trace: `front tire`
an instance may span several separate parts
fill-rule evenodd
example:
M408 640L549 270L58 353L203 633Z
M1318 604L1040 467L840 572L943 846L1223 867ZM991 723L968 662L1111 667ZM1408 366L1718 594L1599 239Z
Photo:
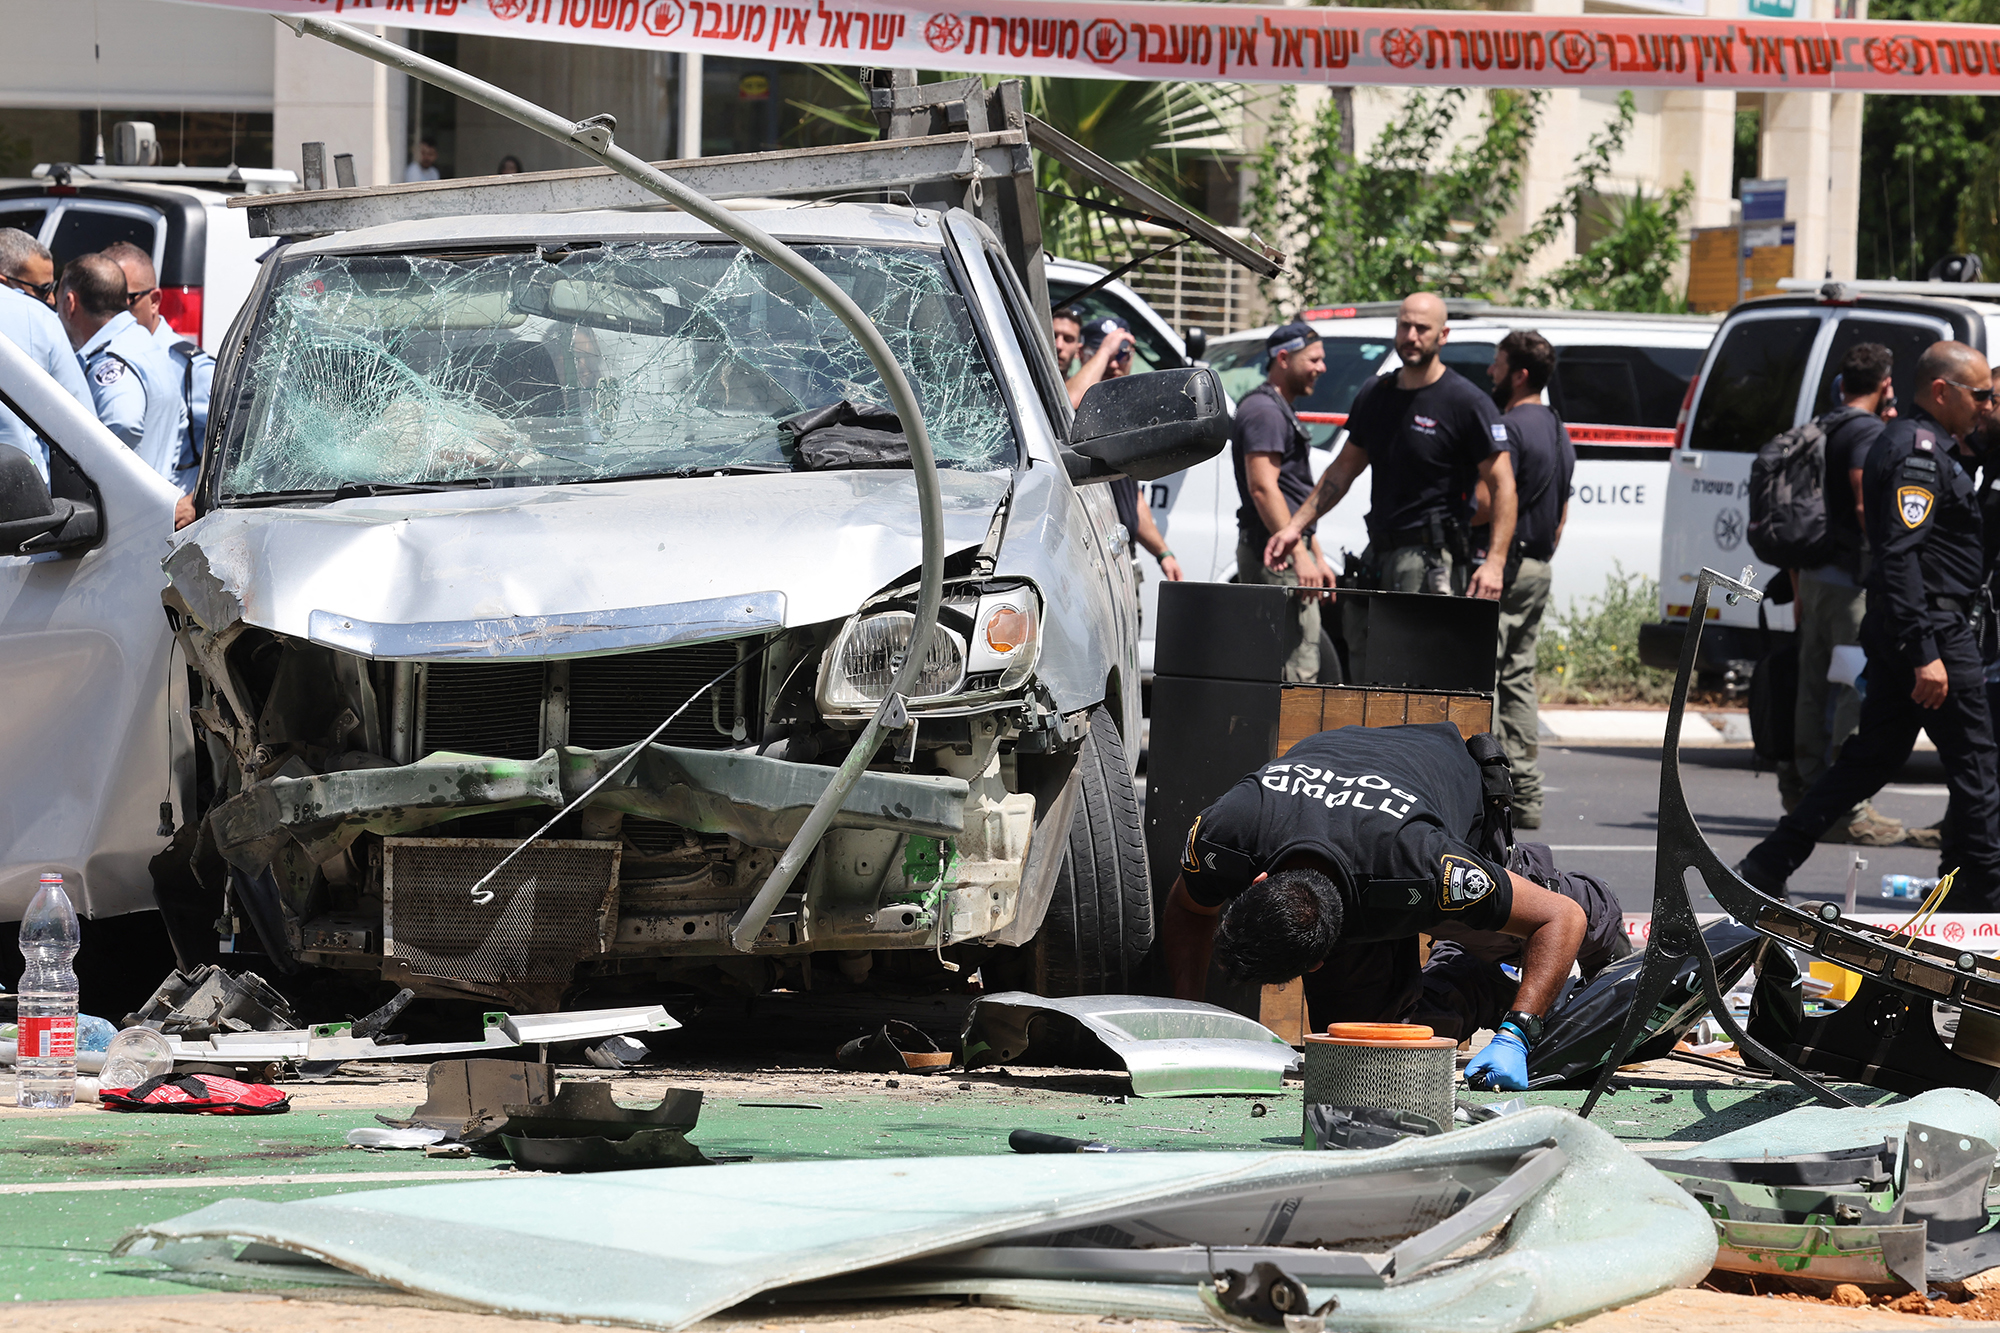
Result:
M1154 941L1153 900L1137 795L1121 737L1108 706L1095 707L1078 759L1081 787L1064 860L1059 869L1050 906L1033 943L1037 992L1047 997L1131 993L1138 970Z

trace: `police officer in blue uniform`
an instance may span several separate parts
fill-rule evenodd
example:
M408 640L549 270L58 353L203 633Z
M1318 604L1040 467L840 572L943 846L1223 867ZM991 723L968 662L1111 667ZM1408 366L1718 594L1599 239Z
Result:
M57 294L59 315L80 360L101 421L161 477L175 484L188 429L188 412L173 365L161 347L128 310L125 275L113 260L95 253L79 257L67 264Z
M83 406L94 413L96 408L64 328L48 304L30 292L53 289L53 262L46 248L26 233L14 228L0 228L0 333L46 371ZM21 450L34 460L44 481L49 481L48 446L15 413L0 404L0 444Z
M153 262L147 253L130 243L120 241L101 252L119 265L128 286L128 307L135 320L153 336L167 354L179 378L180 392L188 410L189 423L173 479L184 494L192 491L198 472L208 421L215 357L202 348L198 339L176 331L161 313L164 299Z
M1985 356L1961 342L1938 342L1917 362L1915 408L1890 423L1864 464L1863 485L1868 544L1874 560L1867 581L1868 605L1859 636L1866 655L1866 690L1857 731L1795 809L1738 865L1739 874L1759 889L1781 896L1786 879L1809 857L1818 836L1893 778L1910 756L1919 729L1930 735L1942 760L1952 810L1942 835L1940 871L1959 870L1945 909L1988 912L2000 907L2000 766L1971 613L1984 576L1983 528L1963 445L1994 393Z

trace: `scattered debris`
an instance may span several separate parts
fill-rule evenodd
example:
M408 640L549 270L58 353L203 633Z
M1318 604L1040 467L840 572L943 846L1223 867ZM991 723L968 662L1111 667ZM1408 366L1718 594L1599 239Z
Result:
M111 1110L230 1115L276 1114L290 1110L289 1096L267 1084L253 1084L205 1073L165 1074L153 1078L128 1089L99 1088L99 1105Z
M1025 1154L1087 1153L1123 1152L1136 1150L1114 1147L1095 1140L1081 1140L1024 1129L1016 1129L1010 1133L1008 1143L1013 1152Z
M237 1066L261 1061L330 1062L377 1060L415 1060L433 1056L510 1050L525 1046L547 1047L559 1043L594 1040L635 1032L674 1030L680 1025L659 1005L524 1015L489 1012L483 1016L480 1040L406 1043L399 1037L356 1036L352 1022L328 1023L305 1029L218 1031L205 1040L169 1035L177 1061L202 1060Z
M1043 1063L1104 1069L1105 1063L1082 1065L1075 1055L1086 1054L1122 1065L1130 1074L1134 1096L1195 1096L1282 1091L1284 1074L1298 1065L1298 1055L1282 1039L1258 1022L1212 1004L1144 996L1092 996L1052 999L1017 991L978 998L968 1016L962 1045L965 1070L1019 1061L1032 1049Z
M897 1073L941 1072L952 1064L952 1054L939 1048L934 1040L913 1025L899 1020L891 1020L873 1034L850 1040L838 1049L835 1059L837 1068L854 1072Z
M439 1060L428 1068L426 1098L406 1119L377 1118L393 1129L433 1128L442 1132L442 1141L457 1143L489 1138L507 1118L509 1107L538 1105L553 1100L556 1081L554 1066L496 1059Z
M676 1330L765 1292L800 1299L973 1295L988 1303L1196 1321L1209 1315L1201 1289L1218 1273L1271 1264L1305 1293L1308 1310L1336 1299L1343 1327L1521 1333L1700 1280L1714 1259L1714 1229L1702 1209L1602 1130L1564 1111L1543 1108L1371 1153L1103 1153L753 1164L731 1169L725 1190L707 1172L623 1174L614 1184L520 1176L275 1203L237 1198L126 1233L113 1252L156 1260L185 1272L311 1278L314 1265L494 1313Z
M631 1037L621 1035L608 1038L604 1041L587 1048L584 1053L586 1059L594 1066L610 1070L618 1070L637 1065L649 1056L651 1052L643 1043Z
M1970 1090L1944 1088L1889 1107L1847 1109L1801 1108L1682 1152L1649 1160L1701 1203L1714 1220L1720 1243L1717 1267L1726 1271L1870 1284L1901 1283L1922 1294L1932 1280L1957 1281L2000 1264L2000 1234L1987 1234L1986 1193L2000 1140L2000 1106Z
M216 965L205 965L188 972L172 971L145 1004L124 1019L123 1027L144 1026L193 1041L204 1041L217 1034L274 1031L298 1028L298 1020L288 1001L255 972L231 973Z
M346 1141L349 1146L377 1150L410 1150L423 1149L443 1143L446 1131L430 1126L415 1126L407 1128L396 1128L361 1126L348 1131Z

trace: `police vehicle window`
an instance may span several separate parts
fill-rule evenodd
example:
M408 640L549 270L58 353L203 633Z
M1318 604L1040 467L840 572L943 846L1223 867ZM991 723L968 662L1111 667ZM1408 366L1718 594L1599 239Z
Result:
M1689 382L1698 371L1705 349L1575 345L1556 348L1557 361L1548 389L1550 404L1567 422L1672 429Z
M1482 390L1490 389L1491 383L1488 371L1494 356L1496 342L1448 340L1441 351L1440 357L1448 367L1468 379L1476 387Z
M1821 374L1814 410L1821 413L1839 405L1834 395L1833 380L1848 351L1860 343L1875 343L1887 346L1893 357L1892 381L1899 403L1914 403L1914 367L1922 352L1935 342L1951 336L1941 324L1896 322L1862 317L1842 318L1836 326Z
M117 242L129 242L149 255L154 254L156 226L152 222L119 214L102 213L71 205L59 220L54 237L47 243L59 266L80 255L98 252Z
M1310 395L1293 403L1295 411L1306 414L1346 414L1362 384L1380 372L1393 344L1387 339L1332 337L1323 339L1327 367ZM1265 379L1266 361L1263 337L1228 340L1211 346L1208 361L1217 369L1232 400L1239 400ZM1305 421L1313 448L1329 448L1340 427L1330 422Z
M39 208L0 211L0 227L18 229L38 238L46 217L46 210Z
M1688 448L1750 453L1793 425L1798 393L1821 321L1815 317L1742 320L1726 332L1696 405L1686 444Z
M1217 372L1232 402L1239 400L1264 380L1266 374L1263 338L1247 338L1216 343L1209 350L1208 362Z
M1135 334L1134 372L1180 367L1187 364L1184 357L1167 343L1152 323L1127 303L1106 290L1100 290L1080 302L1087 317L1092 319L1113 316L1123 319ZM1075 294L1086 290L1082 285L1053 283L1049 284L1052 305L1057 309L1076 303Z

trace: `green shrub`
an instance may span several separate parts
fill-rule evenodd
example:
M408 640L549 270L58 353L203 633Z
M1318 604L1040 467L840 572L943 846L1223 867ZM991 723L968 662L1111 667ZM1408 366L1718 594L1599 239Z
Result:
M1638 652L1639 626L1657 617L1657 583L1653 578L1627 572L1616 561L1602 593L1580 603L1573 599L1565 610L1546 614L1537 644L1537 681L1540 700L1546 704L1666 703L1671 693L1673 673L1641 665Z

